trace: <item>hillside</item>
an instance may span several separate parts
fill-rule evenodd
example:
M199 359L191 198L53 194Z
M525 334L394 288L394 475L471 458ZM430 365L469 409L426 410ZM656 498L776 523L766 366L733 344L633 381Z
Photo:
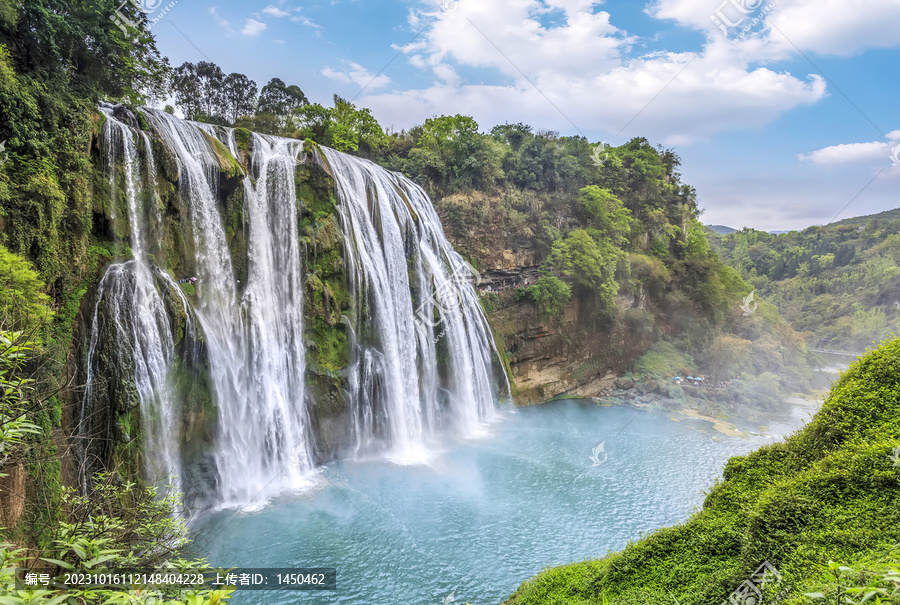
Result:
M776 235L749 229L719 237L709 232L711 244L723 262L735 267L744 279L756 289L758 299L775 305L796 330L810 332L810 345L816 348L860 350L900 329L900 234L900 211L894 210L875 215L853 218L830 225L809 227L805 230Z
M835 227L845 225L867 225L870 221L889 222L900 220L900 208L885 211L875 214L852 217L831 223L826 227Z
M726 226L722 225L706 225L707 228L720 235L725 235L736 232L738 230L731 227Z
M739 595L753 595L746 583L764 563L769 563L778 575L766 568L770 582L764 587L765 603L782 593L785 604L824 602L802 596L806 593L822 593L829 603L865 603L853 588L869 585L882 591L882 603L900 603L895 577L900 563L900 467L896 449L900 443L900 339L887 342L852 365L835 385L821 410L808 425L789 438L727 462L722 479L708 492L702 509L680 525L656 531L600 559L549 569L524 583L506 603L510 605L546 604L550 603L624 605L671 603L694 605L721 603L732 595L739 602L749 602ZM850 567L828 567L829 561L838 561Z

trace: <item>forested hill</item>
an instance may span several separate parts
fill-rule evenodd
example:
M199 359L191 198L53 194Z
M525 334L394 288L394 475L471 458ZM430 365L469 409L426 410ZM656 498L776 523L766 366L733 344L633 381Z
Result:
M731 234L718 235L709 230L709 239L723 261L738 269L742 276L756 288L759 298L775 304L786 319L798 330L811 332L810 345L816 348L860 350L900 329L900 209L874 215L851 218L830 225L810 227L804 230L775 235L747 228Z

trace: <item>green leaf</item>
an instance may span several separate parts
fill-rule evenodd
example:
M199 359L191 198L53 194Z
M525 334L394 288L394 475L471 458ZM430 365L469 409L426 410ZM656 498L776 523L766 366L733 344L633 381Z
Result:
M108 554L96 557L88 561L83 562L84 566L89 569L101 563L118 558L118 553Z
M52 563L63 568L71 571L75 571L75 566L67 562L55 559L47 558L41 558L41 560Z

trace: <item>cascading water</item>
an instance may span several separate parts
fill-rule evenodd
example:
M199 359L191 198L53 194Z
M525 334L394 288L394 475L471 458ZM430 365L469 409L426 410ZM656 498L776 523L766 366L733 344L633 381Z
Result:
M219 437L214 449L220 496L224 504L242 504L262 499L287 485L296 485L313 466L305 434L307 426L303 377L305 366L302 339L302 288L294 181L296 142L271 140L254 135L251 175L244 178L245 206L250 225L248 282L240 295L218 206L217 177L220 167L212 136L205 129L158 111L146 110L155 130L175 154L179 165L181 194L189 209L199 281L196 310L209 346L210 369L219 411Z
M271 481L272 469L284 470L291 485L303 482L303 473L313 466L305 432L308 424L305 403L305 352L303 346L303 285L297 226L297 209L294 175L296 168L295 154L300 142L274 139L253 135L251 175L244 179L245 208L249 217L249 268L248 283L243 295L241 318L245 319L247 358L245 371L247 394L238 404L222 409L223 438L219 448L221 460L226 469L234 466L233 456L245 463L237 469L233 483L251 487L255 493ZM263 451L266 456L255 458L245 456L247 451ZM248 431L248 425L260 430Z
M214 424L202 472L215 493L210 499L225 505L245 505L308 482L318 450L310 416L304 336L304 254L301 244L295 176L303 145L298 141L252 134L240 152L233 130L188 122L157 110L141 109L152 135L118 119L111 107L103 106L108 119L103 136L114 186L117 164L123 166L133 260L111 266L99 284L87 364L88 385L83 410L101 408L103 395L91 383L93 369L111 345L129 353L141 406L149 455L174 472L191 463L179 448L197 415L179 407L170 375L184 371L187 357L176 342L171 296L184 308L201 362L194 364L208 381ZM405 462L425 459L431 437L444 428L465 436L475 435L492 416L498 392L491 359L497 352L471 280L472 271L445 239L438 217L425 193L410 181L367 161L324 148L308 155L328 170L335 181L346 274L353 301L343 319L353 339L352 358L343 379L348 391L344 416L350 435L344 453L366 455L387 450L392 458ZM241 228L246 239L246 258L228 247L236 225L223 221L222 200L242 182ZM155 180L156 164L164 164L170 180L177 183L178 221L174 227L160 216L161 201ZM169 273L168 261L199 278L188 297ZM185 258L172 259L162 242L177 227ZM152 254L146 251L146 237L153 237ZM158 163L152 153L154 145L161 145Z
M445 239L439 218L425 192L406 178L387 171L370 162L323 147L324 158L334 177L340 202L341 227L345 240L353 243L346 254L352 288L358 300L356 325L365 327L369 340L357 343L357 357L350 373L354 391L354 431L358 451L364 452L380 445L377 440L388 440L394 459L413 463L427 455L427 439L440 427L450 426L463 435L476 435L483 422L493 417L496 389L491 373L493 339L470 279L473 271ZM441 380L439 358L445 363Z
M174 345L167 312L155 280L161 280L177 292L186 309L186 301L167 275L153 272L147 261L144 234L149 230L143 218L145 209L141 203L142 195L148 188L141 170L142 166L149 178L156 171L148 138L143 136L145 164L141 163L134 131L114 117L112 108L105 106L101 109L107 117L102 134L107 160L111 192L117 190L116 165L122 160L125 201L127 205L133 261L111 265L100 282L93 317L93 330L88 351L86 391L79 419L79 428L83 435L94 435L94 422L89 411L98 386L95 377L100 349L110 349L109 356L134 367L134 382L144 424L145 448L155 454L144 458L146 475L156 482L162 483L182 473L178 450L174 395L169 375L173 359ZM82 486L87 489L88 479L85 473L89 465L82 465ZM155 206L150 215L159 216ZM110 385L101 385L108 390Z

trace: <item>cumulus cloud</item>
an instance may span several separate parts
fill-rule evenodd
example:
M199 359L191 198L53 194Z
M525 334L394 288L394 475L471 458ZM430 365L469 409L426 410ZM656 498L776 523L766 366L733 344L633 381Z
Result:
M608 12L592 12L598 3L587 0L520 0L508 3L461 0L452 13L430 12L434 21L413 44L396 49L403 52L412 66L433 72L434 84L425 88L365 96L363 102L384 122L399 127L410 126L454 106L486 126L507 121L523 121L539 127L619 134L624 138L638 134L681 145L705 139L719 131L763 126L789 109L815 103L826 95L826 82L817 75L794 75L761 67L749 67L756 59L736 52L727 41L708 45L696 53L661 52L632 56L638 39L612 24ZM506 82L476 83L460 79L463 68L487 70Z
M869 48L894 48L900 46L900 30L895 26L900 19L900 4L895 0L871 0L849 4L842 0L655 0L644 11L658 19L672 20L681 25L704 31L711 38L724 38L723 26L732 39L749 26L747 41L762 57L783 57L796 52L795 46L806 52L846 56L855 54Z
M900 152L900 130L896 130L885 136L890 142L871 142L840 144L827 147L797 156L800 160L820 165L834 165L876 161L885 161L889 158L894 159Z
M289 15L289 13L273 5L270 5L262 10L262 12L278 18L285 17Z

